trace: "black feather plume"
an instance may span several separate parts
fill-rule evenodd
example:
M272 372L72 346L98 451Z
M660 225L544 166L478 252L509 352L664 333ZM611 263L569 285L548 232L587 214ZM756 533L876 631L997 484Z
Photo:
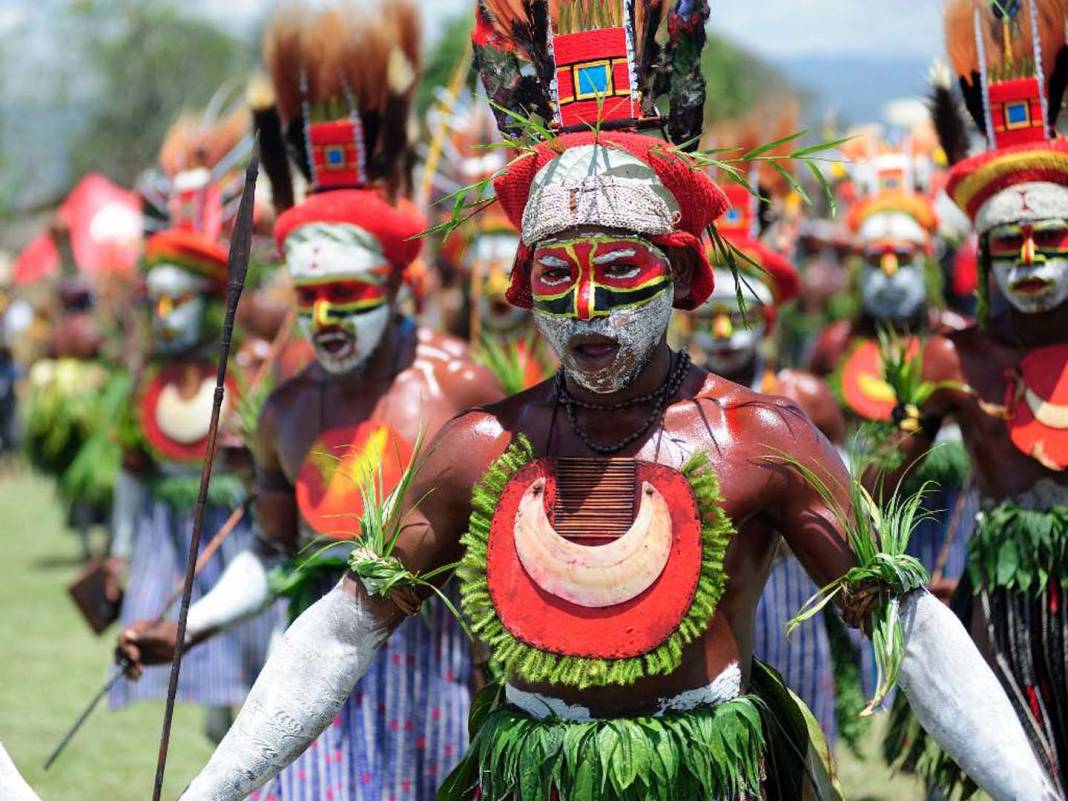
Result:
M254 131L258 134L261 163L270 185L273 205L278 213L290 208L294 202L292 179L281 122L274 104L261 107L253 107L252 114Z
M1049 107L1049 126L1051 135L1055 134L1058 117L1063 103L1064 95L1068 87L1068 47L1062 47L1058 54L1048 83Z
M932 119L942 148L950 165L955 164L967 157L969 148L968 134L965 120L959 103L949 86L935 85L932 90L929 102Z

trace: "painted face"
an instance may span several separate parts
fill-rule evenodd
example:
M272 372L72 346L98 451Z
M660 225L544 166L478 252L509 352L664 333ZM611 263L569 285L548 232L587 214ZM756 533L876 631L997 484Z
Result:
M1050 219L1021 224L1007 224L994 227L989 233L988 244L993 274L1000 291L1014 308L1025 314L1046 312L1062 304L1068 297L1068 220Z
M636 379L665 333L671 316L673 300L671 266L665 254L646 240L602 234L573 239L545 241L534 250L531 283L535 321L540 332L550 343L569 377L588 391L602 393L618 392Z
M480 272L482 283L481 294L477 300L480 319L484 328L491 332L504 334L514 331L529 319L529 312L525 309L515 307L507 302L506 293L509 286L514 258L519 244L519 237L517 233L502 232L481 235L471 243L464 255L464 265L473 273L476 269Z
M329 373L342 374L361 368L380 344L391 315L389 280L391 269L376 238L356 226L345 224L309 224L294 231L285 241L286 260L296 288L299 323L303 332L311 342L318 361Z
M186 352L198 344L202 332L206 303L204 295L209 286L207 280L173 264L160 264L151 268L146 276L147 293L152 306L152 332L156 350L163 355L176 355Z
M864 249L860 286L863 306L867 313L878 319L909 319L919 312L926 299L926 284L924 272L925 256L923 249L914 243L886 240L869 243Z
M758 348L767 330L764 309L774 301L766 285L755 279L748 279L748 287L743 287L745 306L744 311L739 305L733 276L727 271L715 270L715 291L708 301L693 315L693 345L704 355L704 366L716 374L727 375L736 374L749 366L756 357Z

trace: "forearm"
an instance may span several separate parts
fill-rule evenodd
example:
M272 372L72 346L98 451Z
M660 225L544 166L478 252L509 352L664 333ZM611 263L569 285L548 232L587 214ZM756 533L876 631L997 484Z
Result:
M192 641L197 641L214 632L227 629L261 613L275 598L270 589L268 577L272 569L283 561L281 556L268 554L265 549L254 546L239 553L227 566L212 589L190 607L187 624L187 637Z
M901 609L906 651L899 678L899 683L919 721L944 750L995 801L1045 800L1057 798L1032 751L1024 730L1001 686L959 621L943 604L924 590L917 590L904 597Z
M139 517L145 494L144 484L135 474L125 469L119 469L114 489L111 522L111 556L129 560L132 554L135 541Z
M25 781L8 755L2 744L0 744L0 799L7 801L40 801L39 797Z
M234 724L206 766L183 795L180 801L241 801L297 758L336 716L388 634L392 624L388 615L362 592L346 589L344 581L311 607L293 623L261 673Z

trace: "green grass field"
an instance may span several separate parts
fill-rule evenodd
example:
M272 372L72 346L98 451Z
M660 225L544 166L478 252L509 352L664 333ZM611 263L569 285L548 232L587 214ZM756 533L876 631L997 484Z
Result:
M113 643L112 636L92 636L68 598L64 589L79 567L79 547L75 537L65 531L48 482L24 472L0 478L0 644L0 739L43 801L145 801L151 797L163 704L138 705L116 713L102 705L49 772L41 770L45 757L104 679ZM892 776L875 756L860 762L845 755L839 768L848 801L918 801L923 797L914 780ZM198 708L177 708L164 799L172 800L210 754L210 745L201 732L202 713ZM875 733L870 737L870 752L875 754Z

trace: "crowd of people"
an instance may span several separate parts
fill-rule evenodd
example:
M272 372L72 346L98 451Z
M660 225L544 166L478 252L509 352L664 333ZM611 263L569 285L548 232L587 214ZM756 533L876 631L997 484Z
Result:
M206 708L205 732L218 746L181 801L511 801L841 799L834 747L858 749L874 708L889 713L882 753L894 767L919 774L933 800L983 791L998 801L1062 800L1068 788L1068 481L1068 147L1056 128L1068 79L1065 0L947 0L947 64L934 67L926 112L899 124L860 125L819 143L797 130L797 108L784 101L708 125L701 62L709 5L702 0L477 0L470 44L423 120L414 115L423 41L417 3L403 0L373 6L284 4L266 25L264 71L240 99L177 119L140 188L146 229L137 275L86 278L53 225L62 266L34 295L8 294L0 352L0 450L22 449L35 469L52 477L88 560L70 590L93 630L117 638L112 707L168 696L183 581L193 580L176 700ZM247 288L239 304L217 444L210 427L244 165L254 148L261 163ZM214 457L196 569L187 575L203 462ZM37 801L0 747L0 799ZM94 552L93 528L107 531L107 552Z

